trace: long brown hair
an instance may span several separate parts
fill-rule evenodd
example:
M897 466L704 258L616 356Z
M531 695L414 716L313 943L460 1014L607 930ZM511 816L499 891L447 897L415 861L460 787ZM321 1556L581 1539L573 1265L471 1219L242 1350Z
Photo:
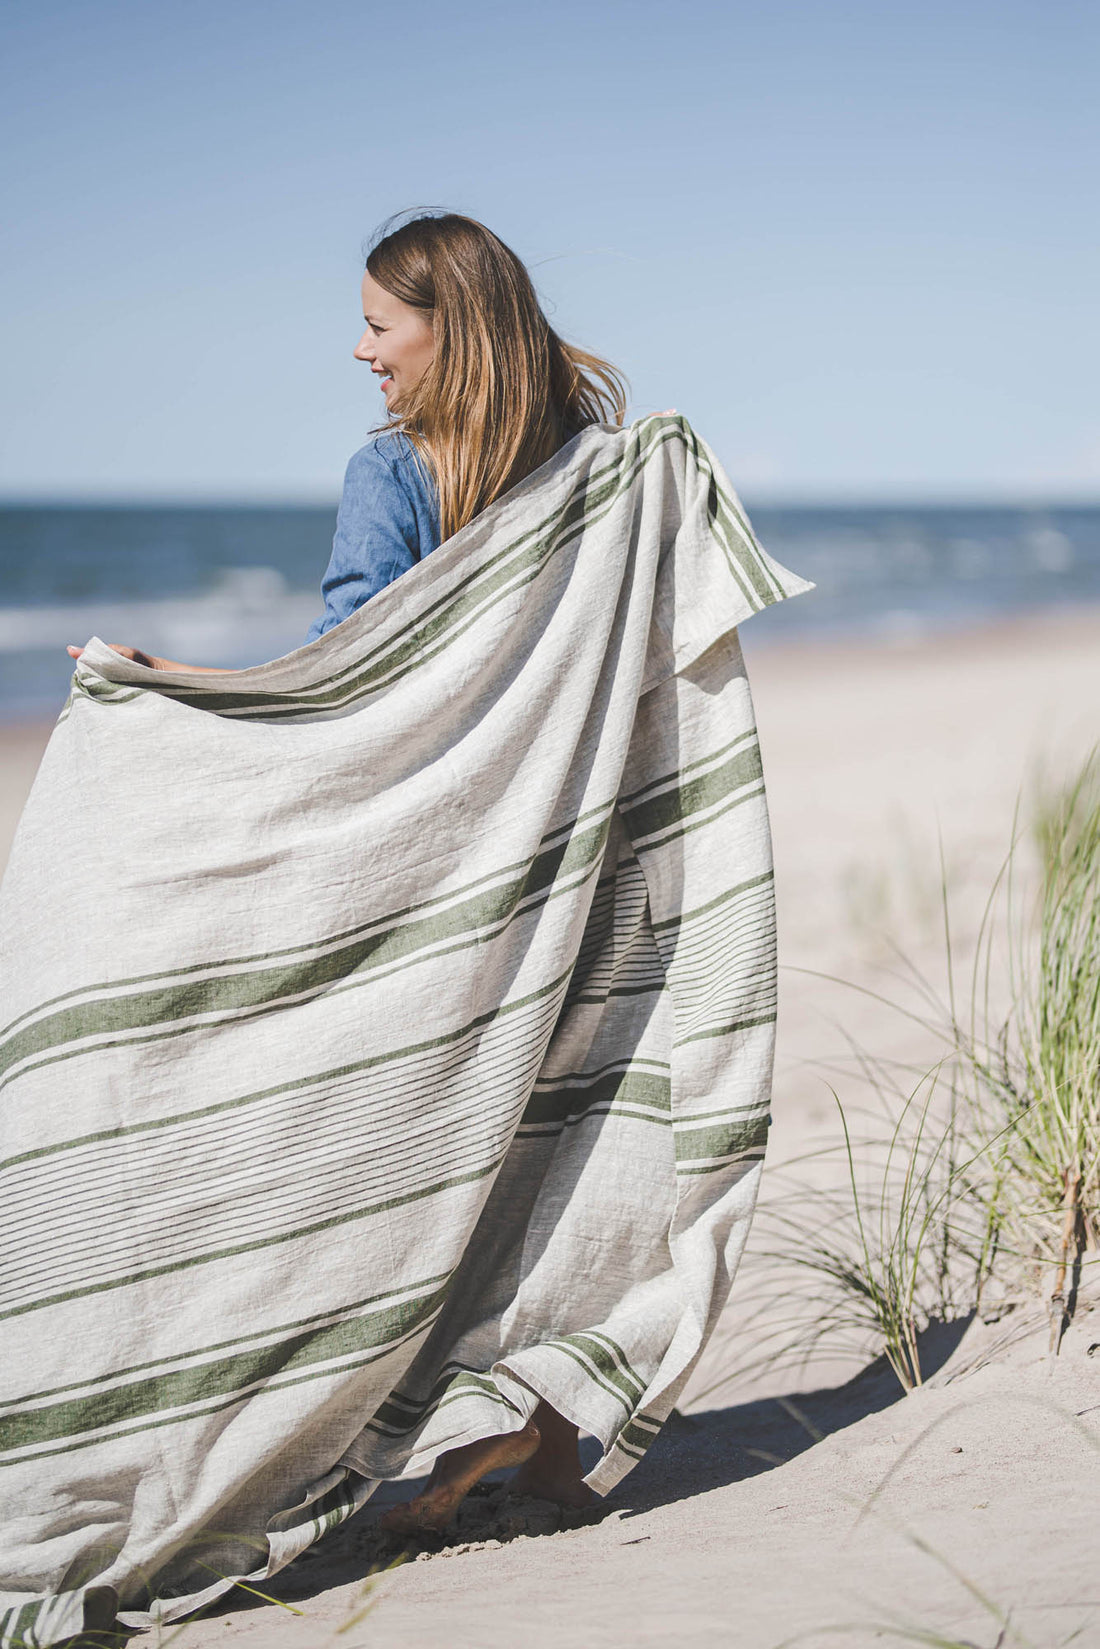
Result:
M436 347L431 365L387 429L400 429L426 459L437 483L442 537L449 538L496 498L544 462L585 425L598 422L622 424L626 408L625 381L611 363L561 340L544 317L529 275L519 258L483 224L457 213L415 216L375 242L366 260L367 273L381 286L408 305L431 313Z

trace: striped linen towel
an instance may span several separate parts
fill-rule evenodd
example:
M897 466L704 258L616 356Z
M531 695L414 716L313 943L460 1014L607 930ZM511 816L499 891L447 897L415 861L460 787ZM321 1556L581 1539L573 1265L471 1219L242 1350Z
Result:
M243 1578L268 1576L361 1505L381 1480L421 1475L442 1450L525 1425L540 1396L599 1440L603 1454L587 1481L604 1494L639 1460L667 1417L721 1309L748 1229L765 1142L776 1009L771 849L752 705L735 626L756 610L810 587L761 551L716 459L681 416L657 416L624 428L593 426L340 627L283 659L227 676L154 673L90 641L23 817L3 891L0 1485L0 1644L49 1645L104 1617L137 1627L182 1616Z

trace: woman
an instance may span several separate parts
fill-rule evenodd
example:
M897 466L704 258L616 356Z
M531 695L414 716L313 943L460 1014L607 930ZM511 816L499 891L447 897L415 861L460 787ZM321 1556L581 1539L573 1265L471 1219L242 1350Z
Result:
M366 1501L380 1480L431 1476L424 1492L384 1520L395 1533L441 1528L486 1471L517 1467L516 1489L575 1506L614 1487L660 1432L720 1312L748 1230L766 1134L775 1009L774 924L766 811L751 701L735 626L763 607L809 587L760 550L715 458L680 417L657 416L623 428L623 391L612 367L557 340L516 257L480 224L453 215L407 222L369 256L359 357L379 376L392 422L350 464L321 618L299 652L240 672L212 672L89 641L20 827L0 904L2 1117L0 1451L1 1646L52 1642L115 1617L130 1627L181 1617L243 1579L271 1574ZM602 1458L582 1477L578 1430L598 1441Z

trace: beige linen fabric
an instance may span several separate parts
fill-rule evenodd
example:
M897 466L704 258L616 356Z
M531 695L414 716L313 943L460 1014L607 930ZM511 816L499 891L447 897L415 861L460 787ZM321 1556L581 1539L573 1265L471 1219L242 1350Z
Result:
M623 429L595 426L337 629L284 659L225 677L156 674L90 642L28 804L3 890L0 1458L0 1645L50 1644L102 1616L140 1625L186 1612L242 1576L268 1575L362 1503L380 1479L420 1474L442 1449L524 1425L541 1395L601 1442L591 1484L603 1494L639 1459L667 1416L724 1301L751 1217L766 1131L776 1001L771 862L759 752L736 626L755 610L809 587L760 550L716 460L682 418L662 415Z

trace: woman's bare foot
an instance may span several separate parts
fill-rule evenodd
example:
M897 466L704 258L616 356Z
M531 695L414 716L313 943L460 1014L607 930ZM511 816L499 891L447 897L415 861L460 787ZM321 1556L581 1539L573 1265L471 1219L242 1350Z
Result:
M446 1452L437 1459L425 1490L409 1501L390 1510L379 1521L378 1527L388 1533L410 1535L422 1531L440 1531L450 1522L463 1498L480 1479L492 1471L522 1464L537 1452L540 1444L540 1431L532 1420L519 1432L488 1437Z
M551 1501L563 1506L579 1509L591 1505L597 1497L584 1482L578 1447L578 1429L543 1400L536 1409L532 1420L542 1437L539 1445L508 1484L511 1492Z

